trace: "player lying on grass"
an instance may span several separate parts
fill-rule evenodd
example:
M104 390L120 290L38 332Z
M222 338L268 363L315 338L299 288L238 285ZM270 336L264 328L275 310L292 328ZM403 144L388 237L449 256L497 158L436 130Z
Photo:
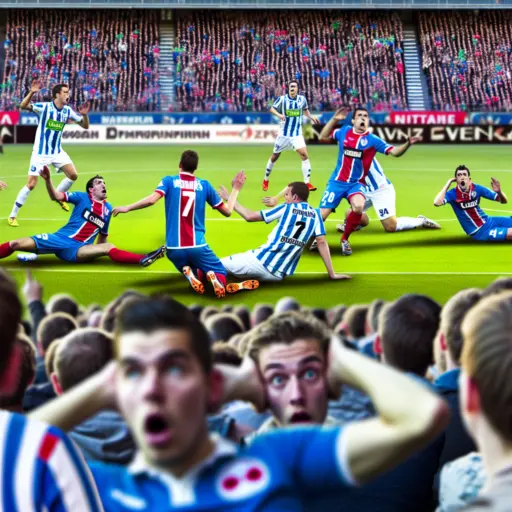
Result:
M335 279L349 279L349 276L334 273L329 247L325 238L325 230L323 221L319 210L308 205L309 189L304 182L293 182L288 185L284 194L285 203L269 210L253 211L236 202L234 206L235 211L248 222L261 222L270 223L278 219L277 224L269 236L267 243L253 250L223 258L221 262L229 273L241 279L252 278L265 281L279 281L288 276L293 275L305 247L313 236L317 240L319 251L330 278ZM228 196L227 190L221 187L220 194L225 200Z
M37 254L53 254L63 261L74 262L83 262L90 261L102 256L108 256L113 262L136 264L148 266L165 255L165 248L163 247L144 255L127 252L119 249L107 241L109 225L113 206L106 202L107 192L104 179L100 176L95 176L88 181L86 187L87 192L60 192L55 189L51 180L49 168L45 166L40 176L46 181L47 190L52 200L63 201L73 204L74 208L67 224L55 233L47 234L41 234L4 243L0 245L0 258L4 258L16 251L34 253L34 260Z
M212 364L211 345L207 331L186 307L173 300L145 299L127 304L118 315L114 351L118 360L28 416L68 430L105 409L119 408L133 435L138 451L130 467L90 462L90 467L106 510L247 511L264 510L295 511L304 510L304 498L321 497L328 491L341 493L351 486L364 483L389 470L425 446L439 434L448 421L449 413L447 405L423 384L408 376L346 348L338 338L333 338L327 355L328 381L336 391L344 384L360 389L369 395L378 415L372 419L341 426L279 429L259 436L248 446L242 448L222 438L208 435L207 414L222 404L236 400L250 401L261 411L270 402L262 378L253 361L247 358L239 368Z
M182 153L178 175L164 177L153 193L131 205L116 207L113 212L113 216L152 206L165 196L166 238L167 256L177 270L183 273L195 291L200 294L204 294L204 276L212 285L217 298L225 297L226 289L226 271L219 259L206 242L205 233L205 223L206 203L226 217L230 217L238 194L246 179L244 172L239 172L232 181L232 190L225 204L208 180L197 178L194 174L198 166L199 157L195 151L188 150ZM250 281L238 284L235 290L257 288L259 283ZM227 291L231 292L232 288L228 286Z
M56 168L58 173L63 172L66 176L57 187L58 192L67 192L76 180L78 176L77 171L70 157L62 148L61 144L63 131L66 124L73 122L85 129L89 129L89 122L88 118L89 104L85 103L78 110L78 114L68 105L70 97L69 86L61 83L54 86L52 90L52 102L31 103L32 97L40 91L40 85L36 79L32 83L30 91L20 104L20 108L37 114L39 118L30 164L27 184L19 192L8 220L10 226L17 227L18 223L16 218L19 211L36 185L43 167L52 165ZM70 210L69 206L61 201L57 201L66 212Z
M509 200L501 189L500 181L491 177L491 184L492 190L472 182L469 169L464 165L459 165L455 171L455 177L450 179L434 199L434 206L451 205L462 227L467 234L477 241L501 241L512 240L512 217L489 217L479 206L481 197L504 204ZM456 188L450 189L452 183L456 183Z

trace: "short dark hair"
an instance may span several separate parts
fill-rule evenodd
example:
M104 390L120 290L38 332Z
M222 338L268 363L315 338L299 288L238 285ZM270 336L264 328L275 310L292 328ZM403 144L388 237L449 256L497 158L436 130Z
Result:
M4 270L0 269L0 331L1 335L0 344L0 373L5 369L5 364L9 361L9 357L16 340L18 329L22 314L22 307L18 296L15 282Z
M378 324L380 313L385 304L385 301L381 299L375 299L370 305L368 309L367 316L367 323L374 332L378 332Z
M487 288L482 291L482 297L486 297L492 295L504 292L505 291L512 291L512 277L502 277L492 282Z
M87 181L86 186L86 191L88 194L90 187L91 189L94 185L94 180L99 179L104 179L102 176L98 175L95 176Z
M354 305L347 308L343 316L343 321L346 325L348 330L348 334L352 339L356 340L362 338L365 334L365 330L366 318L368 310L368 306L364 305Z
M182 153L179 166L184 172L192 173L196 171L198 167L198 163L199 159L198 153L192 150L187 150Z
M290 81L289 81L287 85L288 87L288 88L293 84L295 83L299 89L299 84L298 80L294 79Z
M69 90L69 85L64 83L59 83L52 88L52 99L55 99L58 93L59 94L62 90L64 88L68 88Z
M293 182L288 184L288 185L291 189L291 191L292 195L296 195L303 201L307 201L309 196L309 189L307 185L303 182Z
M359 111L363 111L367 113L369 116L369 112L367 108L363 107L355 107L353 111L353 117L355 117L356 113Z
M51 297L47 304L47 308L48 313L54 313L61 312L66 313L70 315L74 318L77 318L79 313L79 307L77 302L70 295L66 294L58 294Z
M191 350L197 358L204 372L209 374L212 369L212 356L209 335L205 328L188 308L175 300L168 298L146 298L130 300L126 305L121 307L116 319L115 343L119 345L119 338L123 334L135 331L150 333L160 329L179 330L185 330L189 333Z
M272 305L268 304L256 304L253 308L251 315L251 326L255 326L261 323L270 317L274 313L274 309Z
M65 336L79 327L75 319L66 313L53 313L44 318L39 325L36 338L42 350L43 354L45 354L52 342Z
M231 345L225 342L217 342L212 345L213 360L215 364L225 364L237 367L242 364L242 359L237 349Z
M379 318L379 334L385 359L392 366L406 372L411 372L423 377L433 361L433 344L439 325L441 307L438 303L425 295L407 294L394 302L384 307Z
M469 177L471 176L469 168L466 165L462 164L463 165L459 165L455 170L454 175L455 178L457 176L457 172L460 171L467 171Z
M233 313L239 318L244 326L245 331L249 330L251 326L250 323L250 313L249 309L245 306L244 305L240 305L233 309Z
M205 321L205 327L209 334L211 342L218 342L220 341L227 342L233 335L245 332L245 328L242 322L238 316L232 313L218 313L211 316Z
M86 328L73 331L64 338L60 340L54 357L54 370L57 375L63 391L65 391L77 385L96 373L100 370L113 359L113 338L110 334L103 330L94 328Z

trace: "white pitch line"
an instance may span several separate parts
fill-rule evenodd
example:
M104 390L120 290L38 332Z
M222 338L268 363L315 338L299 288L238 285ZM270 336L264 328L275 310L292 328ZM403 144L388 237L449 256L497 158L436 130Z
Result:
M207 218L206 221L209 222L245 222L245 220L241 218ZM29 218L17 217L21 221L64 221L67 219L59 218ZM452 222L458 219L448 218L446 219L431 219L437 222ZM342 222L341 219L327 219L323 222L335 222L339 223ZM378 219L374 218L370 218L370 221L378 221ZM7 220L7 218L3 217L0 220ZM488 210L491 211L503 211L501 210Z

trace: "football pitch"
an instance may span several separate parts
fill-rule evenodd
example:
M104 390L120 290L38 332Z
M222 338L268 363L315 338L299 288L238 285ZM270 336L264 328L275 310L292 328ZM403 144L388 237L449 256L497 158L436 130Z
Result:
M406 293L425 293L443 302L461 288L485 286L499 276L512 275L512 243L487 244L476 242L464 234L450 206L435 208L432 200L460 163L470 168L474 182L490 187L490 176L497 177L512 201L512 146L451 146L417 145L400 159L382 156L379 160L397 192L397 216L425 215L441 223L442 230L416 230L398 233L385 233L373 210L369 210L371 222L367 228L350 236L354 254L350 257L342 257L335 225L347 208L347 202L325 223L335 271L352 275L351 281L329 281L319 254L306 251L301 258L296 274L282 283L262 284L258 290L226 297L227 302L251 304L272 301L289 294L308 306L326 306L367 302L377 297L390 300ZM72 190L84 190L86 180L98 173L106 179L109 202L114 206L125 205L151 194L163 176L176 173L181 152L185 149L196 149L200 156L198 176L209 180L216 188L222 184L230 188L231 179L239 169L244 169L249 177L239 197L241 203L252 209L260 209L262 196L261 183L265 166L272 149L270 145L188 146L137 146L71 145L65 147L79 171L79 179ZM129 287L146 293L165 292L186 303L220 303L209 290L204 296L196 295L167 259L162 259L148 269L112 263L108 258L85 264L64 263L53 256L42 256L34 263L20 263L14 255L0 262L22 285L27 268L44 285L45 297L60 291L72 293L82 304L97 303L105 304ZM20 227L10 228L6 220L19 190L26 182L31 146L5 146L5 154L0 157L0 179L8 182L9 188L0 193L0 242L31 235L54 232L66 223L68 215L49 200L42 179L18 215ZM165 244L164 200L152 207L116 217L111 223L109 241L120 248L135 252L146 252ZM235 213L229 220L212 210L207 210L207 242L220 257L254 248L263 243L273 227L264 223L247 223ZM310 195L310 203L317 208L326 183L336 161L336 146L311 146L309 151L312 168L312 181L319 189ZM299 156L288 151L278 161L271 176L269 193L277 193L289 182L302 179ZM483 200L482 207L491 215L512 215L512 203L504 205ZM62 175L53 174L54 183L58 184Z

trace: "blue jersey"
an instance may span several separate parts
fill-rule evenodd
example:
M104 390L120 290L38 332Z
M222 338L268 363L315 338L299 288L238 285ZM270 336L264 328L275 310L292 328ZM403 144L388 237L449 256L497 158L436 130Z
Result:
M88 467L77 449L64 433L57 429L34 420L30 420L21 415L0 411L0 473L2 480L0 491L0 509L4 512L38 512L42 511L77 512L99 512L103 509Z
M255 250L255 255L269 272L279 277L287 275L293 275L301 255L310 238L325 235L324 223L319 210L312 207L306 202L283 204L269 210L264 210L260 212L264 221L268 223L278 220L277 224L269 236L266 243Z
M330 180L352 183L364 183L376 153L388 154L394 148L378 137L368 132L361 134L356 133L350 125L345 125L333 131L331 137L338 142L339 148L339 153L336 167L331 175Z
M111 204L104 201L99 202L95 200L88 194L84 192L72 192L70 193L65 193L65 201L74 205L74 208L67 224L59 230L56 234L65 236L75 241L87 244L93 244L98 234L107 235L111 218L112 208Z
M481 209L479 205L481 197L495 201L499 201L499 197L497 193L481 185L473 184L468 192L464 192L458 187L449 190L446 194L443 204L450 204L460 223L466 234L473 235L485 225L488 219L487 214Z
M250 446L241 449L226 440L217 439L212 455L180 478L175 478L169 473L163 473L146 465L141 455L137 456L131 466L126 467L96 463L90 463L106 511L132 512L137 510L180 511L196 512L205 511L219 512L236 511L294 512L303 510L304 504L300 501L306 496L322 495L326 490L339 491L353 484L346 455L343 450L343 428L310 428L279 429L259 436Z
M302 135L303 113L304 110L308 110L308 106L306 98L302 95L298 95L293 99L288 95L283 95L276 99L273 104L273 108L285 116L285 122L280 123L279 135L287 137L294 137Z
M174 249L200 247L206 245L205 232L205 212L207 203L214 209L220 208L223 202L213 187L208 181L200 179L189 173L182 172L178 175L164 177L155 191L165 197L166 225L166 244L168 249Z
M62 109L58 109L53 102L35 103L31 105L32 111L39 116L39 121L33 148L33 153L42 156L57 155L62 151L61 142L64 126L70 121L78 122L82 121L83 116L77 113L66 104Z

